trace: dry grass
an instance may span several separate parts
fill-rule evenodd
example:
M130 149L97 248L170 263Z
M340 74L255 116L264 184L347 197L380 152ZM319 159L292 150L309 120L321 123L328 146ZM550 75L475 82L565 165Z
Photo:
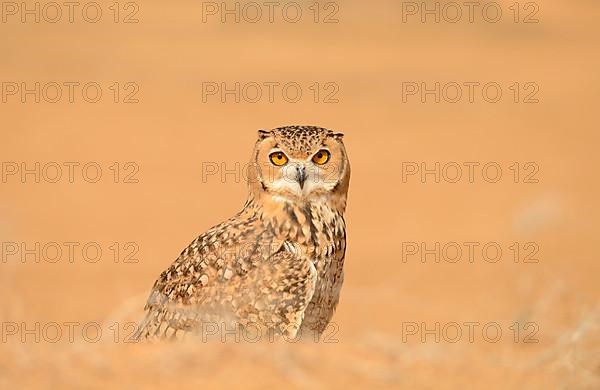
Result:
M293 343L282 341L238 342L230 335L226 343L196 339L176 343L134 344L113 341L112 324L127 322L140 315L136 305L144 296L138 296L126 302L101 324L105 335L99 342L90 342L77 335L72 343L64 338L56 344L47 341L23 343L13 336L3 343L0 361L0 386L4 388L22 387L103 388L107 386L152 388L159 385L168 388L193 385L215 388L229 385L256 388L268 386L291 386L295 388L322 388L377 385L386 388L404 387L417 388L457 388L461 386L503 388L542 388L547 386L569 389L596 389L600 384L600 308L580 308L572 321L557 323L555 327L541 329L536 344L515 343L508 337L495 344L478 338L471 344L465 337L456 343L427 341L423 343L417 338L402 339L401 334L371 330L334 336L335 342L303 342ZM526 313L541 323L555 323L565 305L572 305L576 297L570 296L563 287L539 299ZM4 312L18 313L22 310L15 301L3 306Z

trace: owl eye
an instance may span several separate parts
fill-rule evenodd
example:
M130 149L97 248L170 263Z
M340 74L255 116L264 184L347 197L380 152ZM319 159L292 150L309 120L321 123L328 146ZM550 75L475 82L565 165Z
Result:
M319 165L323 165L329 161L330 157L330 152L326 150L323 149L318 152L313 156L312 160L315 164Z
M275 165L278 166L282 166L286 164L287 164L288 160L287 156L282 152L272 152L269 157L271 162Z

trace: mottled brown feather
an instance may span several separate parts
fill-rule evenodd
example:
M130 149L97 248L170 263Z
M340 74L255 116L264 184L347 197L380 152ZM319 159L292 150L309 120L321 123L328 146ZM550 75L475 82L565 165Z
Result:
M205 323L231 324L242 329L251 325L272 333L294 337L300 332L320 335L330 321L338 301L343 278L343 268L346 245L346 235L344 215L349 176L349 165L345 159L341 165L346 168L340 175L340 180L331 193L294 201L281 200L268 191L268 183L250 181L250 195L242 211L228 220L208 230L193 241L155 282L146 306L147 314L135 335L137 339L177 339L188 333L200 332ZM257 145L270 135L275 143L291 153L309 153L322 145L328 136L341 144L341 135L322 128L302 126L290 126L260 133Z

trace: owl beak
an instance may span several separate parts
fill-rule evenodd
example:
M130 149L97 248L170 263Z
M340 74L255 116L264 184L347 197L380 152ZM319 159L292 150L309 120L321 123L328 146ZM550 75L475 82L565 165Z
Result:
M297 180L299 184L302 190L306 179L306 174L305 167L301 166L296 167L297 171L296 180Z

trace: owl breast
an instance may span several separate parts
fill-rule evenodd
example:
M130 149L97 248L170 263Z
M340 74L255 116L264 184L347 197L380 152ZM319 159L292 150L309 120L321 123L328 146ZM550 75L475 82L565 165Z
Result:
M339 300L340 291L343 281L343 267L346 244L345 222L342 215L336 210L324 203L318 202L313 202L302 205L288 204L284 206L282 217L278 224L277 234L281 239L291 241L295 246L300 256L312 262L317 270L317 281L314 294L304 314L301 331L307 333L320 334L324 331L332 317Z

